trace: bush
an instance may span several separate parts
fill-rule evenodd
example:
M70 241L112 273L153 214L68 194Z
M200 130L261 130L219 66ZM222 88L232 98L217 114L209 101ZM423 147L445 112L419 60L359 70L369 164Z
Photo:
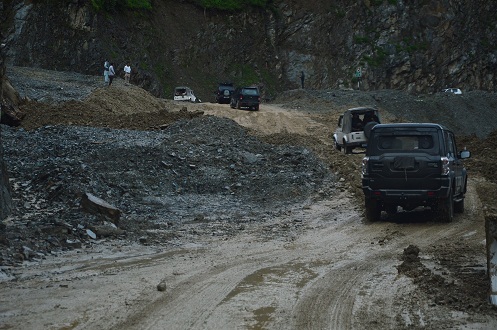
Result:
M152 9L151 5L150 0L91 0L91 4L97 11L102 10L107 11L111 11L115 9Z
M200 6L206 9L214 9L232 11L239 10L247 6L266 7L272 0L198 0Z

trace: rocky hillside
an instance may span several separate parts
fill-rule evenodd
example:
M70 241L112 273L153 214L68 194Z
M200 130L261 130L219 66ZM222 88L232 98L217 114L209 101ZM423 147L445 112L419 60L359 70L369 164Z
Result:
M300 71L306 74L306 87L319 89L360 88L364 90L399 89L415 93L431 93L446 87L459 87L465 91L476 90L495 91L497 82L497 22L495 18L497 3L491 0L474 1L456 0L414 1L396 0L348 0L272 1L264 8L247 7L240 11L230 12L203 9L196 1L152 1L152 10L95 11L90 1L79 0L51 2L6 0L0 8L3 34L6 38L9 65L26 66L96 75L102 74L102 64L105 59L113 60L121 75L126 61L132 65L132 81L157 96L169 97L175 85L190 85L204 101L213 99L212 93L219 81L230 80L238 84L258 84L267 98L272 98L281 91L298 87Z

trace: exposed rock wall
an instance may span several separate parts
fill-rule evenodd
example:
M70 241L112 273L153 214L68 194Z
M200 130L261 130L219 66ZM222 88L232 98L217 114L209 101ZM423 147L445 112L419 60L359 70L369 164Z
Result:
M88 74L101 74L103 60L108 59L115 61L120 75L125 62L132 64L132 81L155 94L168 97L175 85L190 85L204 101L213 99L213 91L218 81L231 80L238 84L257 83L269 97L284 89L298 88L300 82L299 75L302 70L306 73L306 86L313 88L359 87L366 90L385 89L402 89L417 93L435 92L447 87L458 87L464 90L480 89L495 92L497 83L497 22L494 17L497 10L497 2L490 0L470 1L462 0L358 1L346 0L274 1L273 7L267 10L249 9L241 13L205 11L189 1L180 2L169 0L153 2L154 10L139 12L124 11L109 13L95 12L89 2L73 0L61 4L29 3L12 0L14 11L9 30L9 64L23 66L35 66L48 69L71 70Z
M0 220L2 220L8 216L11 212L12 206L11 191L8 174L7 173L7 168L4 162L3 153L2 132L0 127ZM6 81L5 76L5 57L3 51L5 47L3 43L0 46L0 120L3 116L4 108L8 106L9 101L4 98L8 93L4 93L4 86ZM0 231L2 228L0 223L0 225Z

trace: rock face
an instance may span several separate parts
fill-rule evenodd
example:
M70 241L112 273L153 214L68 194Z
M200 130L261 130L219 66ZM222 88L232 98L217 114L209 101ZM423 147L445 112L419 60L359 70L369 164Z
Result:
M0 220L2 220L8 216L11 212L12 203L11 198L11 192L8 179L6 166L3 160L3 154L0 158Z
M475 2L459 0L411 1L342 0L331 3L325 0L299 1L295 0L275 1L267 8L246 8L239 12L205 10L191 1L180 2L166 1L153 2L151 11L122 10L114 12L95 11L89 2L76 1L45 3L30 3L14 0L4 4L2 12L10 26L7 41L9 64L20 66L33 66L55 70L67 70L96 75L103 74L104 59L115 61L119 76L123 76L122 68L128 61L132 68L132 82L150 91L157 96L169 96L175 85L189 85L202 100L212 100L217 81L230 80L238 84L258 84L267 99L283 89L299 88L301 70L306 73L306 88L359 88L364 90L395 89L427 93L450 87L472 90L495 91L497 82L497 30L494 15L497 10L497 2L489 0Z
M9 179L7 173L7 169L3 157L4 153L3 152L2 136L1 127L0 128L0 220L2 220L8 216L11 212L12 205L11 194L11 190L9 184ZM3 51L3 46L0 49L0 119L3 117L5 109L11 105L11 101L7 99L8 93L4 93L4 87L7 83L5 75L6 70L5 65L5 57Z

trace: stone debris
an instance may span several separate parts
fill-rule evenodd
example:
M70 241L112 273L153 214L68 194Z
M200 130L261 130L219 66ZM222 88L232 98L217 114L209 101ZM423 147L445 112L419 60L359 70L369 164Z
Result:
M117 224L120 218L121 213L119 209L113 206L102 199L95 196L89 193L83 195L81 200L81 204L84 210L90 213L103 216L110 219L114 224Z

